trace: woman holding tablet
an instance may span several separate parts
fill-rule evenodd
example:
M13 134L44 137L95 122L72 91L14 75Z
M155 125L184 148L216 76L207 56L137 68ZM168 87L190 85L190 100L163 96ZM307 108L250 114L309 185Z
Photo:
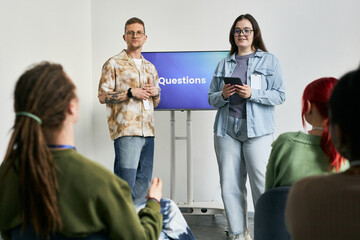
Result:
M273 139L274 125L274 106L285 102L285 91L281 68L279 62L275 56L267 52L263 41L258 23L249 13L238 17L234 22L230 30L229 39L231 46L229 56L221 60L216 69L210 86L208 99L210 105L218 109L214 125L214 145L219 168L222 196L229 226L229 232L232 239L251 239L247 223L247 200L246 179L248 173L251 188L254 206L259 196L264 192L265 182L265 173ZM223 77L239 77L244 85L225 84Z

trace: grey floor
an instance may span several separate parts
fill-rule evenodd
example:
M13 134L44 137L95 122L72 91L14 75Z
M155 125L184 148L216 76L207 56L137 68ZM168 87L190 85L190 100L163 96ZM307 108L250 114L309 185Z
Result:
M227 229L227 221L223 214L218 214L216 215L184 215L186 220L197 240L229 240L226 236L225 230ZM248 214L250 215L249 222L248 221L250 231L252 238L254 235L254 227L253 214ZM1 240L1 235L0 239Z
M218 214L216 215L184 215L187 222L194 234L197 240L225 240L229 239L226 237L227 221L223 214ZM253 217L251 217L248 222L251 236L254 237L254 224Z
M195 236L197 240L227 240L225 231L227 227L227 222L225 217L221 213L216 215L184 215L187 222ZM252 238L254 235L254 225L253 218L249 218L249 226ZM1 235L0 239L1 240Z

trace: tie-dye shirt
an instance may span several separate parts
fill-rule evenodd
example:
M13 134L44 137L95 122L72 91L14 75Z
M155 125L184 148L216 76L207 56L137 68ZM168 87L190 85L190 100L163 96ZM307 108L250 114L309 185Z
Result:
M130 88L142 88L149 78L151 79L151 83L160 91L158 76L157 72L153 64L152 64L141 56L142 62L140 72L132 58L127 53L125 49L123 51L107 60L103 66L102 71L102 75L99 84L98 95L108 92L119 92L126 91ZM106 104L107 112L107 118L111 139L114 140L119 137L126 136L143 136L145 137L154 136L154 106L153 97L148 99L150 108L145 111L143 101L138 99L132 98L117 104Z

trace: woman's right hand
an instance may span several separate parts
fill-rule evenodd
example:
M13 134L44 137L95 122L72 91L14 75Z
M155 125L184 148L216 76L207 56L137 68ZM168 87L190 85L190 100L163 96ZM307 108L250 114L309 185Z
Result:
M148 193L146 198L149 199L154 198L152 199L156 199L159 203L162 196L162 184L163 184L161 179L156 177L155 176L152 180L151 184L149 188Z
M223 87L222 91L222 95L224 99L225 100L226 100L232 95L235 93L236 88L229 83L227 85L226 83Z

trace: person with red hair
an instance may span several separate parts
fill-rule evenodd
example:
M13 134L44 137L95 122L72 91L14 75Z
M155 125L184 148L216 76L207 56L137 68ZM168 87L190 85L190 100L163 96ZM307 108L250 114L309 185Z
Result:
M267 167L266 176L265 190L281 186L291 186L297 181L308 176L340 171L340 169L345 169L345 160L336 150L330 139L329 126L328 120L329 120L328 104L333 88L337 85L338 79L331 77L324 77L313 81L307 85L303 93L302 102L302 122L305 129L307 123L312 126L312 129L306 133L300 131L283 133L276 139L272 145L272 149Z

